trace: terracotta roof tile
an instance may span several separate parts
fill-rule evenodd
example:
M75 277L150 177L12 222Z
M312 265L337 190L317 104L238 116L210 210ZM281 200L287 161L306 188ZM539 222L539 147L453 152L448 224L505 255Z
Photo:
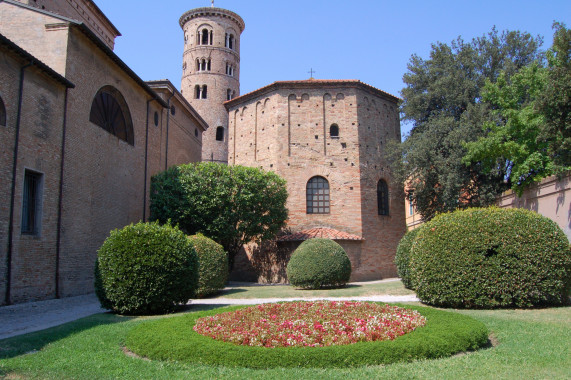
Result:
M359 241L364 240L362 237L352 234L334 229L330 228L320 227L316 227L285 235L278 238L278 241L301 241L308 240L314 238L326 238L334 240L350 240Z

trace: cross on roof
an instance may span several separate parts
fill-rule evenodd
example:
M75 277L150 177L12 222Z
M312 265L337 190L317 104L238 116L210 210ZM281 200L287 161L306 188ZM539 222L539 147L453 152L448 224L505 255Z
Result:
M211 0L211 6L214 7L214 0Z
M310 79L313 79L313 74L316 72L311 68L309 72L307 73L310 73Z

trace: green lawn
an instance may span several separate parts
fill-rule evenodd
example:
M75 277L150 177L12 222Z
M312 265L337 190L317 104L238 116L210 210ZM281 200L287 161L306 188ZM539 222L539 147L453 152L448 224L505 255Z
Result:
M287 285L260 286L258 285L238 284L227 288L216 296L210 298L230 298L234 299L263 298L318 297L339 297L362 296L387 295L401 296L402 295L414 295L414 292L404 287L401 281L390 281L388 282L362 283L356 284L349 284L342 288L336 289L306 290L297 289L293 286Z
M401 379L406 378L455 379L568 379L571 372L571 307L530 310L463 310L459 312L473 317L485 323L492 332L497 345L490 348L444 359L342 370L336 369L283 369L257 370L149 361L127 356L121 348L129 330L148 317L132 318L106 314L99 314L71 323L44 331L0 341L0 376L9 379L35 378L44 379L181 379L185 378L216 379L225 378L246 379L250 378L291 379ZM261 287L245 287L242 296L255 297L249 292L263 292ZM273 287L271 292L282 291L290 297L297 296L298 291L275 290L282 287ZM194 306L188 311L209 309L215 306Z

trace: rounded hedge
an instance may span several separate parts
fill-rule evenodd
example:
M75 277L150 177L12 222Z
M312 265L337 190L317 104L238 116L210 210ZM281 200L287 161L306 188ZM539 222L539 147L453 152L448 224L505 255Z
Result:
M188 237L194 248L198 256L198 286L196 293L196 297L205 297L216 293L225 287L227 281L229 270L228 257L222 246L211 239L201 234Z
M301 288L312 289L317 289L323 287L332 287L345 285L349 280L351 273L351 263L344 249L337 243L330 239L314 238L303 242L293 253L287 266L286 271L290 284Z
M411 280L410 271L410 255L413 243L419 231L422 227L417 228L407 232L400 241L397 247L395 258L395 264L397 268L397 273L406 288L414 290L414 286Z
M247 307L235 306L143 322L128 332L125 344L130 351L140 356L153 360L166 360L194 364L262 369L283 367L288 368L340 368L370 365L379 365L417 360L447 357L457 353L477 349L487 345L489 332L483 323L465 315L425 307L398 305L402 307L418 310L427 320L426 325L393 340L385 341L361 342L355 344L323 347L283 347L273 348L245 346L219 341L199 334L192 329L198 318Z
M412 248L410 264L411 278L418 296L423 302L437 306L474 308L525 307L566 304L568 300L571 281L571 257L568 240L560 228L551 220L531 211L520 209L500 209L496 207L483 209L475 208L439 215L424 226L418 234Z
M122 314L152 314L173 311L177 305L185 303L192 297L196 289L198 278L198 264L196 252L186 235L176 228L169 225L162 226L157 223L140 223L127 226L120 230L114 230L99 249L96 270L96 292L103 306Z

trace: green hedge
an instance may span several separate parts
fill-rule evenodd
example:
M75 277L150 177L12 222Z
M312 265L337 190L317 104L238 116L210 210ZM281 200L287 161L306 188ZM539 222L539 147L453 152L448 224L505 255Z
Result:
M316 289L324 287L345 285L349 281L351 273L351 263L344 249L337 243L329 239L315 238L303 242L293 253L287 266L286 270L289 282L293 285L301 288Z
M229 271L228 264L228 257L222 246L211 239L201 234L188 237L192 244L198 256L199 269L198 272L198 286L196 293L196 297L204 297L215 294L225 287L227 280Z
M297 367L338 368L387 364L399 362L446 357L464 351L475 350L488 344L488 331L484 324L468 316L424 307L399 306L416 309L428 320L426 325L391 341L364 342L343 346L315 347L290 347L272 348L241 346L219 341L196 333L193 329L196 319L202 317L239 309L246 306L235 306L214 310L185 314L180 316L144 322L131 330L126 339L126 347L138 355L154 360L165 360L196 364L263 369L281 367L293 368Z
M565 304L568 300L571 275L571 257L568 240L560 228L552 221L534 212L522 209L474 208L437 216L423 227L418 234L412 250L410 264L411 276L417 295L423 302L434 305L450 307L484 308L507 307L527 307Z
M406 288L414 290L414 286L411 280L410 271L410 256L412 248L413 243L418 233L422 227L417 228L409 231L403 236L398 245L395 257L395 264L397 268L397 273Z
M176 228L169 225L161 226L157 223L139 223L127 226L120 230L114 230L99 249L95 281L96 292L103 306L122 314L149 314L169 312L175 309L176 305L186 303L193 295L196 289L198 277L198 264L196 252L186 235Z

